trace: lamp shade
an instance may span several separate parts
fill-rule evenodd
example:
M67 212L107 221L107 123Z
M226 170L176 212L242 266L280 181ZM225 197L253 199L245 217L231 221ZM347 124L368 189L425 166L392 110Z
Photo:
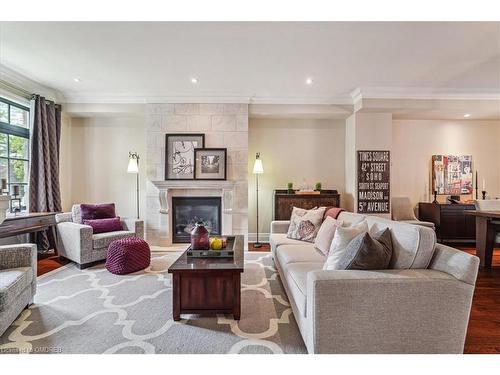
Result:
M263 164L261 159L256 159L254 163L253 170L253 174L260 174L264 173Z
M127 173L132 173L136 174L139 173L138 162L138 161L137 157L133 156L130 156L127 170Z

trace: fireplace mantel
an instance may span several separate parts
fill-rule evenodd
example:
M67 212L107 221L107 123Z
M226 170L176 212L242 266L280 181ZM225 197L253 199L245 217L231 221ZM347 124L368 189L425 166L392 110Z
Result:
M231 190L235 187L235 181L199 180L164 180L162 181L152 181L153 185L160 190L175 189L210 189Z
M159 190L160 210L160 213L169 215L169 208L171 204L171 196L177 191L185 193L200 191L211 192L223 198L223 212L229 215L232 211L232 196L235 185L235 181L201 180L165 180L161 181L152 181L153 185Z

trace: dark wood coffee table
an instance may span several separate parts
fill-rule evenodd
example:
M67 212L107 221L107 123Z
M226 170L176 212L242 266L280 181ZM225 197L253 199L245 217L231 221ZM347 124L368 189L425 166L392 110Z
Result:
M168 272L172 273L173 285L173 320L178 321L182 313L198 314L209 313L232 313L235 320L239 320L241 312L241 274L244 270L244 239L242 235L235 235L234 258L187 258L187 250L169 267Z

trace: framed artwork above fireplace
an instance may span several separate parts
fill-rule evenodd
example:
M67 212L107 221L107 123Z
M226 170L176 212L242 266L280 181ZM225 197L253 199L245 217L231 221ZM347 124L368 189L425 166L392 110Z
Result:
M166 134L165 145L165 180L190 180L194 179L195 157L194 149L199 148L203 148L205 144L205 134L187 134Z
M196 180L226 180L227 176L226 164L227 164L227 148L197 148L195 151L195 159L194 174Z

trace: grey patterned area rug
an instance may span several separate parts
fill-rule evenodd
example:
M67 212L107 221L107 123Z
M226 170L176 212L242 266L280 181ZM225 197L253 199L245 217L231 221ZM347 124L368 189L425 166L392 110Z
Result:
M219 315L208 316L184 315L180 322L172 321L172 298L171 277L166 270L181 253L154 253L150 267L144 271L124 276L112 275L101 265L81 271L71 264L39 278L35 304L21 314L15 322L0 338L0 352L51 353L305 353L305 348L287 298L272 260L271 253L246 253L245 271L242 277L242 314L239 322L233 320L231 316Z

